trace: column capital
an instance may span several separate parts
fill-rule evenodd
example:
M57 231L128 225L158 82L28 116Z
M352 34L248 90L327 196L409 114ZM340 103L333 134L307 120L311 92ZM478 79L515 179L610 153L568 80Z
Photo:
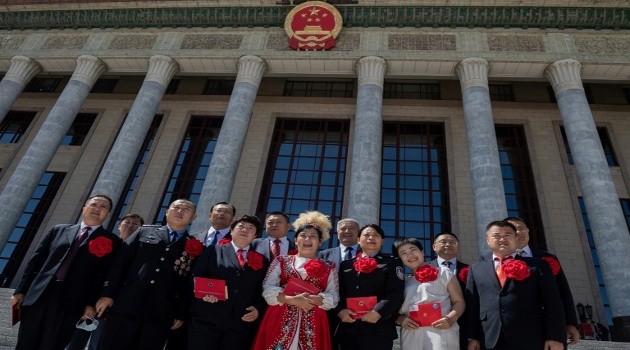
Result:
M237 63L238 71L235 83L239 83L243 82L251 84L258 88L260 84L262 78L266 72L268 68L267 62L263 59L257 56L251 55L247 55L239 58Z
M179 70L179 64L175 60L170 57L162 55L155 55L150 58L149 63L149 67L144 81L153 81L158 83L164 86L168 86L172 78Z
M43 70L40 64L26 56L14 56L11 60L11 64L6 74L5 75L4 79L12 81L18 84L23 88L27 85L30 80L37 74Z
M564 59L556 61L548 66L544 71L544 75L550 82L556 95L564 91L571 89L584 90L581 79L581 62L571 59Z
M459 62L455 68L455 72L460 81L461 89L463 91L471 87L478 86L488 88L488 63L484 58L470 57L472 58L467 58Z
M376 85L383 89L385 75L388 67L387 61L381 57L373 56L368 56L360 59L356 62L355 67L358 78L358 86L369 84Z
M89 86L92 87L100 75L107 70L107 65L103 61L96 57L91 55L83 55L77 58L77 66L70 80L77 80L83 82Z

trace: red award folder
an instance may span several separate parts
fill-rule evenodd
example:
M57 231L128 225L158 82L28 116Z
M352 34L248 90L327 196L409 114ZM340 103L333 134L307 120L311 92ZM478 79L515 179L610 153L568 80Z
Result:
M16 303L15 305L12 305L12 327L20 321L20 316L21 309L18 308Z
M212 295L216 297L220 300L224 301L228 299L228 293L226 283L224 280L206 278L198 277L194 277L194 289L195 297L202 298L208 295Z
M294 296L305 292L311 295L315 295L319 294L319 288L303 280L296 277L291 277L285 287L283 294L287 296Z
M350 316L355 319L359 319L366 313L374 309L377 303L377 299L376 296L370 296L366 297L347 298L347 308L351 311L355 312L356 314Z
M426 327L431 326L431 324L441 318L442 318L441 303L437 302L438 303L419 304L411 305L409 309L409 317L414 321L419 324L420 327Z

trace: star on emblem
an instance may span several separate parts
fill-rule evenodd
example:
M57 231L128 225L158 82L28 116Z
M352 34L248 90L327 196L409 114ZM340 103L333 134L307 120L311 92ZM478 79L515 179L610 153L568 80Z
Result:
M316 7L313 7L310 11L311 16L313 15L317 15L320 10L321 9L317 9Z

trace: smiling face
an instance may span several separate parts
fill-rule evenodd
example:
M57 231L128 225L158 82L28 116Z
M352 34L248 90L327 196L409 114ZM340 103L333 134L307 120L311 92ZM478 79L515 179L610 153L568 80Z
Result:
M317 253L317 249L322 242L323 241L319 233L316 229L312 228L306 228L299 233L295 238L295 242L298 249L298 255L302 257L311 258L315 258Z
M522 221L516 220L510 220L509 222L515 226L517 230L516 233L516 244L518 249L521 249L528 245L529 239L529 230L527 226Z
M516 251L516 232L511 227L507 226L503 227L497 226L491 226L487 232L487 243L490 248L496 256L500 257L504 257L510 255Z
M232 222L234 218L234 214L233 209L230 205L226 204L218 204L213 207L209 217L212 227L216 230L221 230L229 227Z
M359 227L356 222L352 221L344 221L337 224L337 231L338 239L340 243L347 247L355 245L358 241Z
M110 203L106 198L100 197L94 197L87 201L84 206L82 210L83 220L84 223L90 226L96 226L100 225L104 222L108 215L111 209Z
M457 256L459 247L457 239L455 236L448 234L442 234L437 238L432 247L438 256L445 260L451 260Z
M417 246L408 242L407 244L404 244L398 248L398 254L402 262L413 271L414 271L425 263L424 258L424 254L422 250Z
M141 221L139 218L135 217L127 217L119 223L118 229L120 236L123 240L125 240L135 232L141 225Z
M278 239L286 236L291 226L290 222L288 222L284 216L280 215L269 215L266 220L266 229L267 235L271 238Z
M179 231L185 229L196 217L194 204L192 202L185 200L176 200L171 204L166 212L167 223L172 230Z
M363 229L359 238L359 244L364 254L369 255L375 254L379 252L383 245L384 241L382 237L376 230L371 227L368 227Z
M242 221L235 225L231 231L232 240L235 245L240 248L244 248L250 245L250 244L256 237L257 230L254 224Z

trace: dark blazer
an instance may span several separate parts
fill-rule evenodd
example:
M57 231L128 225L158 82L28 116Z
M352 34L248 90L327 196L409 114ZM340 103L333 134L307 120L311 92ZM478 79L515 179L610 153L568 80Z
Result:
M457 322L460 328L459 334L460 336L460 350L467 350L467 342L468 338L467 331L467 307L463 314L459 318ZM458 281L463 293L465 293L466 287L466 280L462 281L459 275L463 268L469 267L469 265L457 260L456 265L455 273L455 277ZM440 267L437 262L437 259L435 259L430 262L430 265L436 267Z
M94 306L98 297L98 293L111 259L120 245L121 241L117 236L99 226L82 244L77 252L63 282L63 298L54 302L63 304L73 312L83 313L85 306L89 305ZM65 258L80 228L79 224L73 225L57 225L52 228L40 244L28 263L24 272L14 292L26 294L22 306L31 306L42 297L46 297L44 291L54 278L55 273ZM89 243L99 237L104 237L112 241L112 252L102 257L98 257L89 251Z
M395 321L404 300L404 275L400 259L378 254L375 258L378 263L378 268L368 274L356 272L353 265L356 259L342 261L340 268L340 278L339 282L340 292L340 300L336 309L336 313L347 308L346 298L372 296L377 296L377 304L374 310L380 313L381 317L376 323L368 323L357 320L353 323L340 322L335 336L353 335L358 336L365 335L386 337L394 339L398 337Z
M208 234L208 230L202 230L204 231L200 231L192 233L189 235L201 241L204 245L205 247L205 242L207 234ZM229 232L222 238L227 238L231 240L231 231L227 231ZM217 244L218 242L220 240L217 240Z
M542 349L546 340L552 340L564 343L566 339L565 332L565 323L562 302L550 269L547 263L539 259L516 257L529 265L530 276L522 281L518 281L508 278L502 289L499 283L492 259L486 259L472 265L469 270L466 293L466 303L470 322L468 326L469 338L479 340L484 348L494 348L502 332L507 342L507 349L520 350Z
M214 325L219 331L222 327L233 328L237 331L241 331L245 334L249 334L253 338L258 325L264 314L267 304L262 295L262 283L269 266L269 260L263 256L263 266L256 271L247 263L241 268L232 244L218 245L206 249L194 267L192 277L201 277L225 280L228 291L228 300L214 303L207 303L200 299L195 298L190 308L191 322L200 322L205 325ZM243 322L240 317L249 312L245 309L253 305L258 310L259 316L257 322ZM201 348L204 346L200 345L194 348ZM249 251L253 251L251 245Z
M340 272L341 256L341 249L338 245L337 247L331 248L321 251L318 252L318 257L322 259L334 262L336 267ZM357 246L357 250L356 254L362 253L361 252L361 250L360 246Z
M258 238L253 241L251 245L254 250L258 252L264 256L269 260L271 260L270 244L271 238L267 237L265 238ZM288 246L288 251L294 250L298 249L295 244L291 239L287 239L289 247Z
M191 238L187 233L175 242L170 243L167 226L157 227L143 227L137 231L125 241L120 252L116 258L101 292L102 296L114 298L113 312L134 316L150 317L170 326L174 319L185 320L193 290L188 281L187 274L180 270L176 270L176 261L181 261L185 247L186 241Z

